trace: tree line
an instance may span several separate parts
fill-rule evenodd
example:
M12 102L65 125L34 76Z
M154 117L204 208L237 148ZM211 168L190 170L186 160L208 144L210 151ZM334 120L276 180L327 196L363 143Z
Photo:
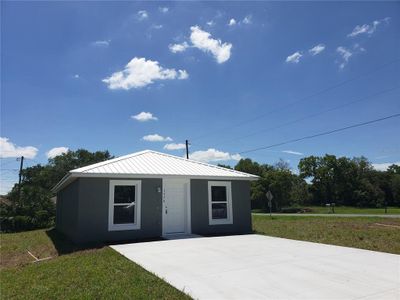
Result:
M266 209L268 202L266 198L266 193L269 189L274 196L273 209L279 210L285 207L315 205L323 205L333 203L344 206L369 207L379 208L387 206L400 206L400 166L392 164L386 171L375 170L370 162L364 157L347 158L328 155L322 156L310 156L301 159L298 165L298 175L292 171L287 163L281 161L274 165L260 164L249 159L241 159L234 168L237 170L250 173L260 176L260 180L252 183L251 193L252 207Z
M390 166L387 171L378 171L374 169L369 161L363 157L358 158L336 157L332 155L326 155L322 157L311 156L301 159L298 166L299 173L293 172L288 164L282 160L273 165L260 164L250 159L242 159L235 165L234 169L260 176L259 180L251 183L251 194L252 208L268 209L268 201L265 193L270 190L274 196L273 210L278 211L288 207L312 205L324 205L329 202L339 205L366 207L400 206L400 166L394 165ZM21 185L15 184L11 191L6 196L7 201L0 201L0 225L2 231L15 231L49 227L54 225L55 215L55 197L51 190L70 170L113 158L108 151L89 152L83 149L75 151L70 151L54 158L49 159L47 164L38 164L23 170ZM220 165L224 167L231 168L230 166Z

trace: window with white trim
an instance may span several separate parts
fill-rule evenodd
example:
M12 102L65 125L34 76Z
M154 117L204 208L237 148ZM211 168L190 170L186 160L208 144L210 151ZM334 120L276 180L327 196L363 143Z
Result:
M209 225L228 224L233 224L232 205L231 186L231 182L213 181L208 181L208 188L209 220Z
M141 181L135 180L110 180L109 203L109 231L120 230L131 230L140 229L140 220L141 188Z

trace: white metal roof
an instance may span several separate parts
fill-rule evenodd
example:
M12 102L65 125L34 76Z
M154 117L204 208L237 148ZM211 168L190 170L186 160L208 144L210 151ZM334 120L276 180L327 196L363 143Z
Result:
M156 177L177 176L195 178L229 179L254 180L258 179L258 176L221 167L214 165L201 162L150 150L145 150L91 165L73 170L56 185L53 190L56 191L64 186L77 177L141 177L145 178L152 177Z

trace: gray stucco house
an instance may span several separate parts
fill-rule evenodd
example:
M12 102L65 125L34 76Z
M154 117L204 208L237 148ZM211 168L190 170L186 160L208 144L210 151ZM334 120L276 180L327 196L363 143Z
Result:
M257 180L257 176L167 154L146 150L70 171L52 190L57 193L56 229L77 243L155 238L164 236L180 234L197 234L201 235L247 233L251 232L250 181Z

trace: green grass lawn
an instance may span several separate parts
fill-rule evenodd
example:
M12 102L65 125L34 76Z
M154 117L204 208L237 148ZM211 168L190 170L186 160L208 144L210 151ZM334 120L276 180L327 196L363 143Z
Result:
M343 206L338 206L336 207L335 208L335 213L338 214L385 214L385 209L383 208L363 208ZM303 207L306 208L311 209L311 211L306 213L330 214L331 214L331 208L329 207L317 206L307 206ZM398 207L388 207L387 210L387 214L400 214L400 208ZM260 209L254 209L253 212L256 213L265 213L265 211Z
M253 228L256 233L278 237L336 245L400 254L400 219L396 219L367 217L338 218L316 217L275 216L271 219L268 215L253 215Z
M92 245L88 247L78 247L64 239L53 230L37 230L28 232L0 234L1 242L0 278L1 298L6 299L12 298L19 299L97 299L101 298L126 299L175 299L190 298L161 279L132 262L105 245ZM400 219L365 217L339 218L315 217L276 216L272 219L267 215L253 215L253 228L256 233L279 237L366 249L385 252L400 254ZM53 257L45 261L33 263L34 259L26 251L30 251L38 258Z
M1 269L0 276L1 298L4 299L108 299L191 299L167 283L119 254L107 246L97 245L93 248L86 249L77 247L60 237L54 242L55 233L51 230L49 235L44 229L34 231L9 234L1 234ZM27 253L27 249L40 258L53 255L52 259L36 263L31 263L34 259Z

